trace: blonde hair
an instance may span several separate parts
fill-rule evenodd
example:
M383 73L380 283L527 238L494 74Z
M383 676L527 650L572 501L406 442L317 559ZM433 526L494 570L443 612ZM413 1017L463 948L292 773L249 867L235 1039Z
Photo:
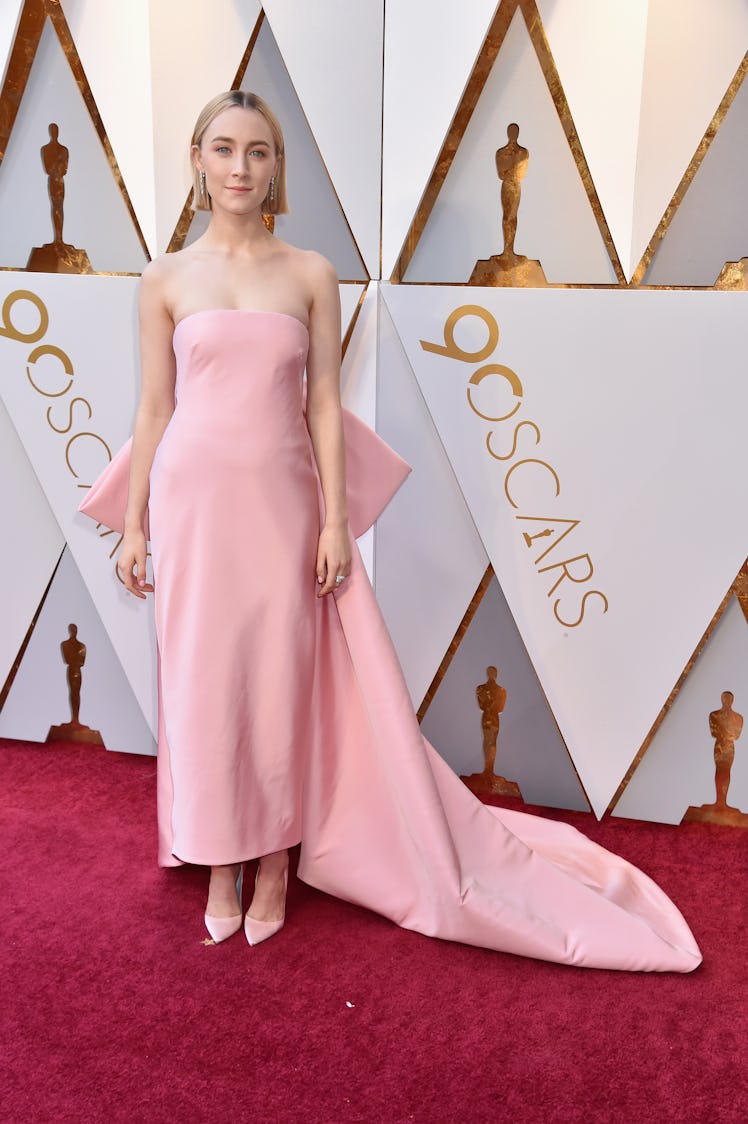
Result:
M198 116L192 136L191 146L200 146L207 128L218 114L233 107L256 111L264 118L270 128L278 161L278 170L274 178L274 188L272 202L268 193L262 203L262 213L274 215L289 213L287 193L284 142L281 126L275 115L265 101L256 94L239 90L232 90L218 95L207 103ZM193 192L192 209L211 211L212 206L209 194L202 186L198 168L193 159Z

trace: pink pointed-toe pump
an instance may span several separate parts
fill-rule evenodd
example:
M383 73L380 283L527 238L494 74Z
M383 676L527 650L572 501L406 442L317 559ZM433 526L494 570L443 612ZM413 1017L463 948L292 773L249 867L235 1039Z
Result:
M204 916L204 922L207 930L215 943L220 943L230 937L241 928L243 915L241 911L242 901L243 866L242 864L236 882L236 887L240 910L239 914L226 917L213 917L206 912Z
M285 921L285 906L284 915L281 919L272 921L262 921L251 918L248 913L245 917L244 926L246 938L250 946L255 946L273 936L283 928ZM287 892L288 878L288 867L284 872L284 896ZM259 866L254 884L259 876Z

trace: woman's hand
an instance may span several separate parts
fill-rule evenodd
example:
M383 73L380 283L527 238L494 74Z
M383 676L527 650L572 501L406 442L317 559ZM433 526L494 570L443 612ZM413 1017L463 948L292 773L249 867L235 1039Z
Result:
M351 571L351 551L347 521L339 524L327 525L321 530L318 547L316 571L319 587L317 596L322 597L344 584L335 580L340 576L347 578Z
M126 531L125 531L117 564L119 574L128 592L144 600L146 593L153 592L154 586L146 582L146 559L147 551L145 535L142 530Z

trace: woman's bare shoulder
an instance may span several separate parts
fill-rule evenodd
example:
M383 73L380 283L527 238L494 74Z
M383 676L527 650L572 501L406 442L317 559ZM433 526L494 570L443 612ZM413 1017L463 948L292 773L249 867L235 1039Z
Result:
M307 279L318 283L324 280L331 281L337 284L337 275L334 267L327 258L317 251L298 248L287 243L280 243L283 252L287 257L289 265L303 277Z
M165 253L153 259L144 269L141 278L141 303L162 305L170 313L183 284L183 279L195 265L195 254L188 249L179 251Z
M194 265L196 259L196 255L190 246L181 250L167 252L158 256L150 261L143 272L143 277L151 277L155 280L167 281Z
M183 267L183 263L174 260L178 258L178 253L165 253L151 260L146 266L141 275L141 289L150 292L166 288L174 277Z
M151 302L163 297L169 272L165 262L166 254L149 261L142 272L140 282L140 300Z

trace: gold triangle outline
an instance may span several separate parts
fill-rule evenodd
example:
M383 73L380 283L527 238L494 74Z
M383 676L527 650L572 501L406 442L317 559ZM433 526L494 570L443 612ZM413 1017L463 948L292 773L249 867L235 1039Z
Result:
M430 179L419 203L389 282L409 284L403 280L476 106L479 100L516 12L520 11L539 64L618 283L601 285L553 284L551 288L621 288L626 286L624 273L581 144L535 0L501 0L489 27L457 108L448 129Z
M734 593L742 610L747 624L748 624L748 559L739 572L732 587Z
M25 0L19 18L15 39L10 50L5 80L0 95L0 165L4 158L8 143L23 97L47 18L44 0Z
M434 699L461 644L468 632L479 607L494 577L501 591L501 584L490 562L489 563L463 616L417 712L417 717L420 725ZM510 613L518 636L529 662L549 714L555 726L572 770L588 807L588 814L593 814L593 807L586 789L569 750L532 659L528 651L511 609L511 605L506 601Z
M611 815L641 763L662 723L679 696L680 692L725 612L732 597L738 599L748 624L748 561L746 561L729 587L676 682L618 786L606 809L605 816Z
M39 43L48 19L54 31L85 105L95 131L104 150L105 155L146 259L151 259L139 222L76 48L68 25L58 0L25 0L9 61L6 79L0 98L0 163L4 156L38 50ZM138 276L138 273L91 270L91 276Z
M35 611L32 617L26 633L0 692L0 713L8 698L17 674L25 655L35 629L65 552L68 547L66 542L62 548L52 570L50 577Z
M620 287L625 284L625 276L581 143L542 21L535 0L518 0L534 48L573 157L601 236ZM578 288L583 286L567 284L553 287ZM601 287L587 285L583 287Z
M662 289L714 289L716 285L704 286L644 286L643 281L652 263L655 253L666 236L673 219L691 184L699 171L704 159L748 73L748 50L738 67L690 161L633 274L628 288Z
M278 48L285 71L299 105L309 133L312 138L330 187L360 263L363 275L359 278L347 278L342 280L367 285L372 280L361 254L359 247L339 198L337 191L308 119L303 105L279 48ZM193 213L191 207L194 189L190 190L166 252L174 252L182 248L193 219ZM239 89L243 80L263 23L267 19L262 8L231 87L232 90ZM275 40L269 20L268 27Z
M423 697L417 712L417 718L420 725L423 720L444 679L451 664L474 618L478 608L495 574L491 563L489 563L471 599L448 647L426 692Z

